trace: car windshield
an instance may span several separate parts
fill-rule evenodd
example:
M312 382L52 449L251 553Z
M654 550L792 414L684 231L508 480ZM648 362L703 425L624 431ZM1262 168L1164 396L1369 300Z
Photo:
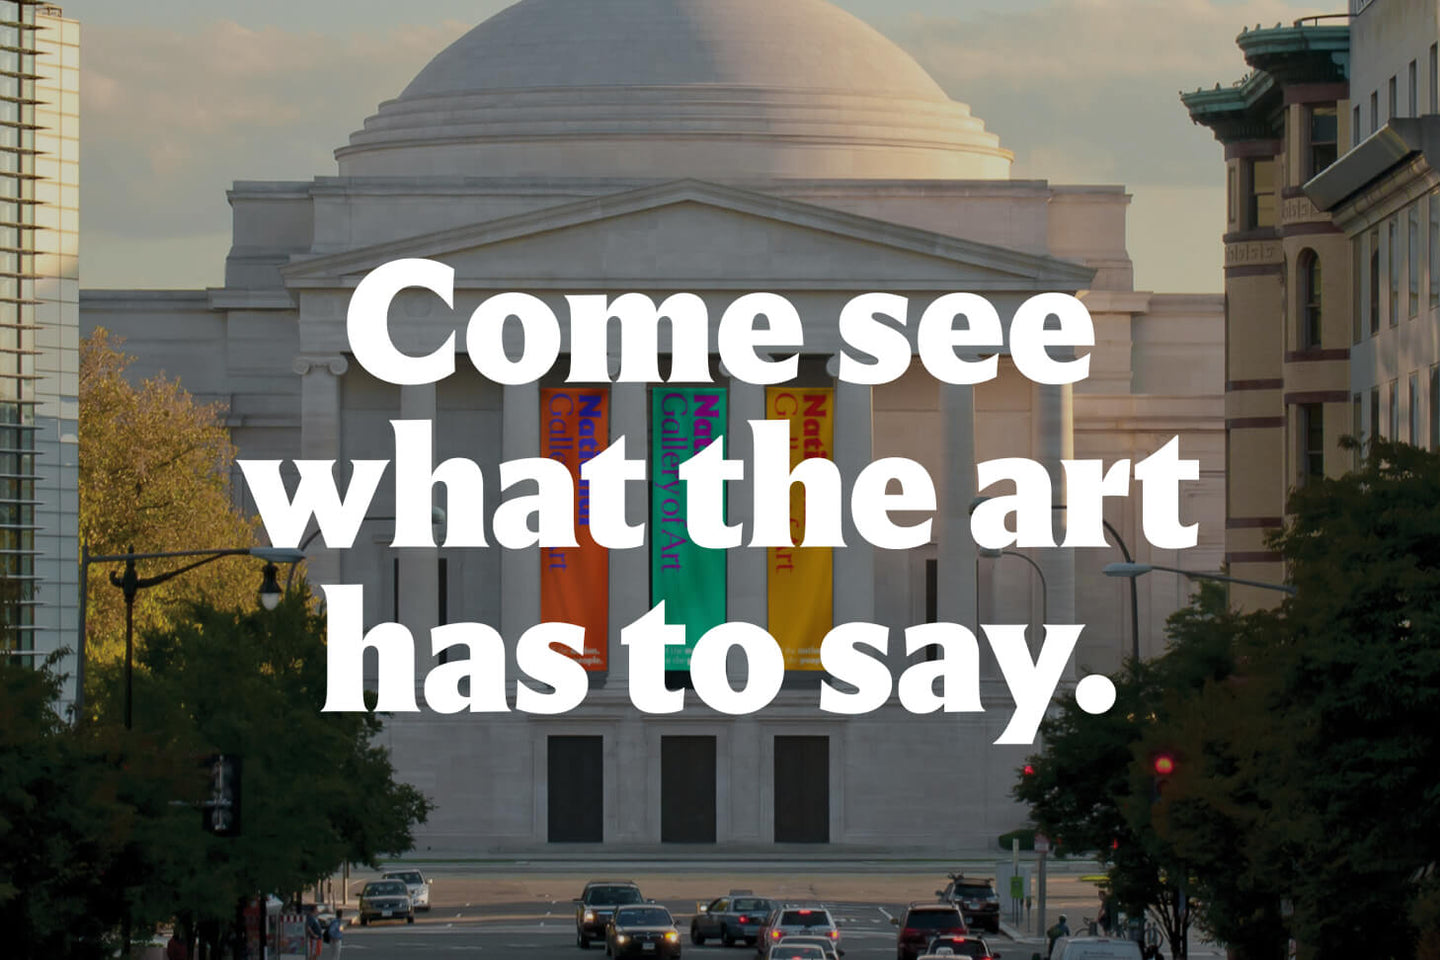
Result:
M732 906L732 910L743 912L763 912L771 909L771 905L769 901L764 899L748 898L740 898L735 900Z
M398 880L410 885L423 885L424 882L420 871L409 871L405 872L393 872L385 875L387 879L393 879Z
M1139 945L1132 941L1119 939L1108 939L1096 941L1073 940L1067 945L1064 955L1065 960L1140 960L1141 956Z
M786 945L782 944L771 948L769 955L770 960L826 960L825 950L818 946L805 944L795 945Z
M984 899L995 895L993 889L989 884L975 883L968 883L960 884L956 883L955 888L955 895L959 897L977 899Z
M619 905L640 903L642 898L638 889L634 887L616 885L612 886L600 886L591 888L586 897L586 902L591 904L610 905Z
M819 926L826 927L830 926L830 920L826 913L820 910L791 910L784 912L780 921L780 926L799 926L806 927Z
M957 912L952 910L918 910L911 912L907 918L905 926L914 929L939 929L962 926Z
M404 895L407 891L405 885L399 881L370 882L363 889L362 896L369 897L397 895Z
M628 907L617 911L615 918L616 926L668 926L673 924L672 918L666 909L659 907Z

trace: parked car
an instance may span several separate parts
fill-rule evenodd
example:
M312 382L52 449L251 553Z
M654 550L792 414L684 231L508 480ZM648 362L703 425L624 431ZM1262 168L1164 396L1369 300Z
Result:
M399 880L405 883L412 900L415 910L430 911L430 883L419 870L407 869L405 870L393 870L382 873L382 879L392 879Z
M1129 938L1095 937L1083 937L1066 937L1056 941L1051 960L1142 960L1141 946Z
M900 927L897 938L897 960L915 960L923 952L934 937L944 935L964 935L969 933L960 909L951 903L914 902L909 905L902 918L892 918L892 923Z
M978 960L999 960L1000 954L992 952L989 943L982 938L976 937L947 934L932 938L925 949L925 954L947 954L953 956L965 956Z
M582 949L588 949L591 940L603 939L616 907L626 905L645 903L638 886L633 881L619 880L598 880L587 883L580 897L574 900L575 906L576 945Z
M822 948L811 944L800 944L781 942L772 947L769 954L770 960L828 960L828 956Z
M763 897L732 895L699 906L691 925L690 935L692 943L700 946L708 939L719 939L726 947L741 941L750 945L755 945L766 918L776 905Z
M941 901L959 906L967 925L996 933L1000 933L1000 901L991 880L987 878L968 878L961 874L949 874L949 882L944 890L936 892Z
M383 879L367 882L360 894L358 913L360 925L365 926L372 920L391 919L397 920L404 918L407 923L414 924L414 907L406 885L403 881Z
M780 940L778 946L807 945L815 946L821 949L825 960L838 960L845 952L826 936L799 936L789 935Z
M839 948L840 932L829 911L818 905L785 904L772 911L760 932L757 944L757 952L760 957L769 960L769 949L787 936L822 936L832 941Z
M681 956L680 935L668 910L662 906L647 904L619 906L615 909L606 929L606 956L618 958L641 956L665 957L675 960Z

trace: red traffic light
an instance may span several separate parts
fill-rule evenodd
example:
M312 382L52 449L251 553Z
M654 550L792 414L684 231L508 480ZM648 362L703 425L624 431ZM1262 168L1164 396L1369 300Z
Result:
M1168 776L1174 773L1175 767L1175 761L1172 755L1166 754L1160 754L1155 757L1153 761L1153 771L1158 776Z
M1033 765L1029 764L1025 764L1022 771L1022 776L1033 776L1035 773L1035 769Z

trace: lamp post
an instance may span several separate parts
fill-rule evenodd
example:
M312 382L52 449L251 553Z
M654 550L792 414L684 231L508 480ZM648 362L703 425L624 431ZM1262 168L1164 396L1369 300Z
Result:
M265 560L259 592L260 601L266 609L273 610L281 599L282 591L278 583L278 563L294 564L305 557L303 552L295 549L267 547L234 548L92 555L82 546L80 577L81 601L78 613L79 635L77 658L76 717L82 714L84 699L84 666L86 651L86 612L85 589L90 564L125 562L123 574L110 573L110 582L121 590L125 599L126 621L126 645L124 675L124 726L128 731L132 727L133 660L133 605L140 590L160 584L189 571L228 556L250 556ZM197 558L190 562L163 573L143 578L138 575L136 561L163 558Z
M980 556L988 558L997 559L1004 556L1015 557L1023 560L1031 566L1039 580L1042 591L1042 609L1041 620L1042 626L1048 622L1048 585L1043 570L1032 558L1025 554L1017 551L988 548L978 548L977 551Z
M1137 662L1140 658L1140 649L1138 607L1138 590L1132 579L1130 591L1132 630L1132 656ZM1126 564L1133 564L1133 559L1123 539L1113 525L1102 516L1101 521L1104 529L1110 536L1121 553ZM979 505L992 498L985 496L979 496L972 500L969 510L972 514ZM1064 504L1052 504L1051 511L1065 511L1068 507Z
M1106 576L1130 578L1132 585L1138 577L1155 570L1175 573L1192 580L1209 580L1230 583L1282 592L1292 596L1296 594L1296 589L1293 585L1251 580L1222 574L1202 571L1195 571L1157 564L1127 562L1109 564L1102 569Z

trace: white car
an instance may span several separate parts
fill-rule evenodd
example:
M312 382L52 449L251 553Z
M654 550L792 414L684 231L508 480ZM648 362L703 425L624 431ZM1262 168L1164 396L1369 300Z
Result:
M430 881L426 879L420 871L411 869L386 871L382 875L382 879L389 880L399 880L405 883L415 910L430 911Z

